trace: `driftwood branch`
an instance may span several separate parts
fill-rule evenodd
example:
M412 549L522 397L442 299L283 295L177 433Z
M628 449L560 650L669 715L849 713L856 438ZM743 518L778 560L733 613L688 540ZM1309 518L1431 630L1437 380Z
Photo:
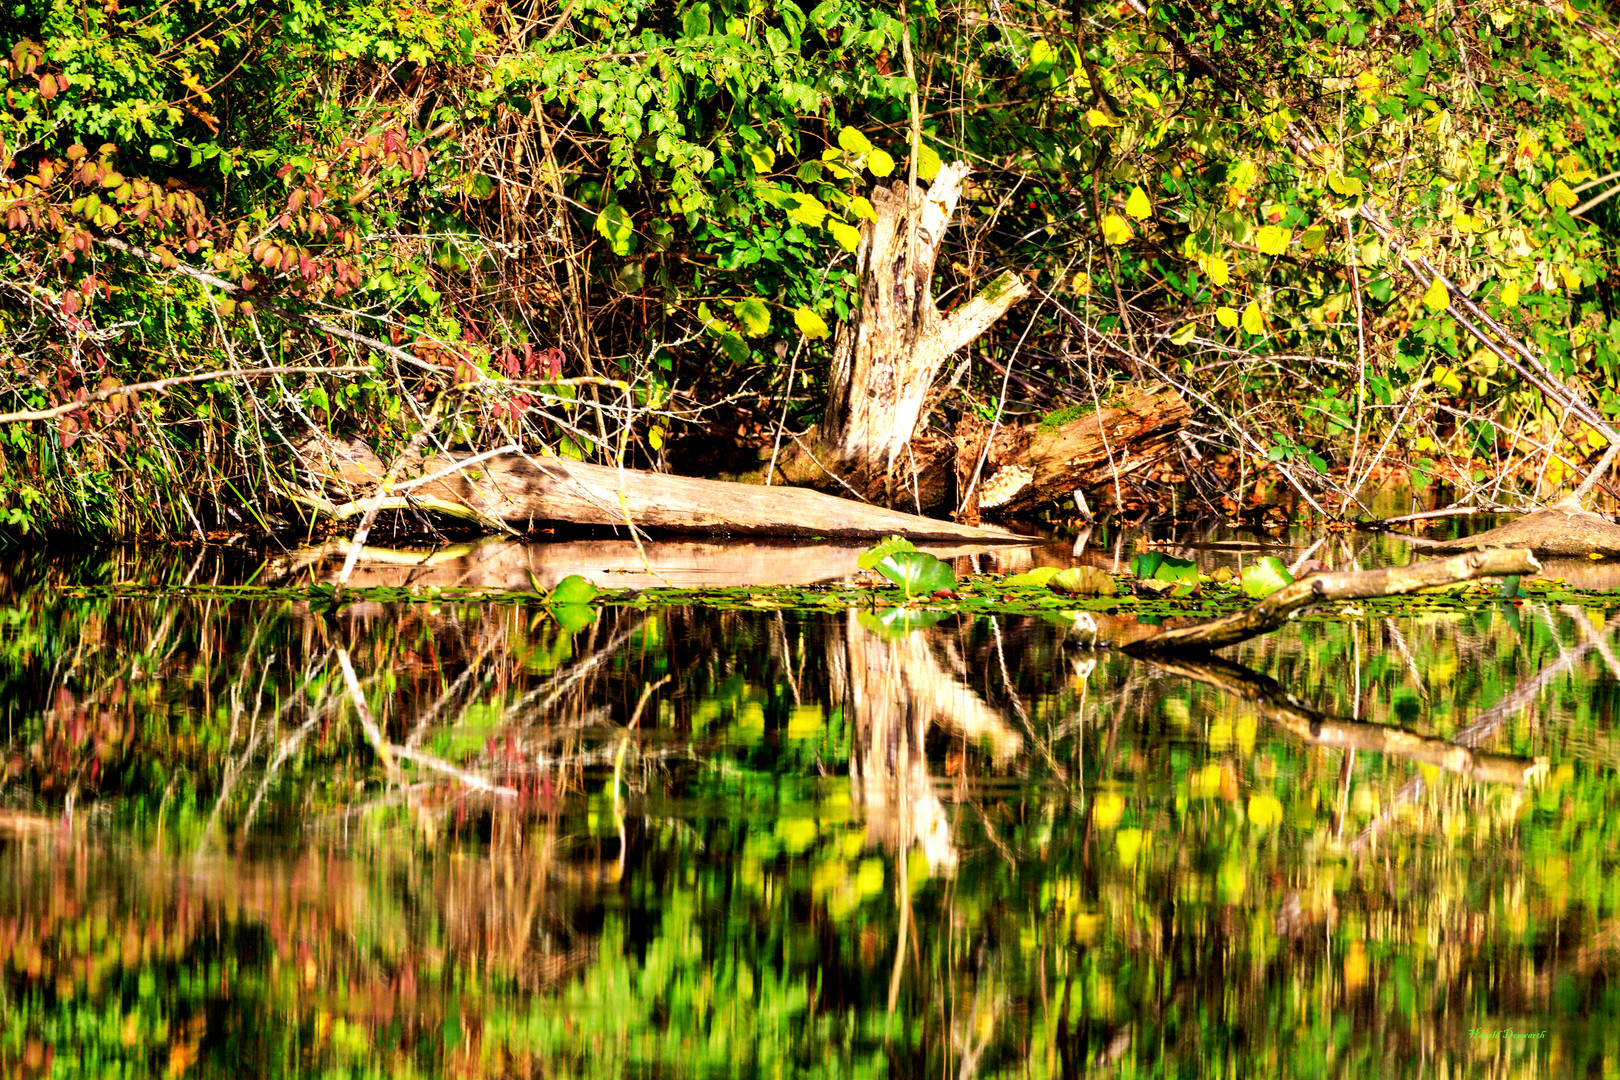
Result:
M1276 680L1219 657L1201 657L1195 660L1155 657L1152 662L1163 670L1210 685L1255 705L1262 716L1306 742L1332 748L1369 751L1409 759L1479 781L1523 784L1545 769L1545 760L1481 752L1449 740L1420 735L1399 728L1332 717L1296 700Z
M1313 574L1287 585L1246 610L1190 626L1176 628L1130 643L1128 650L1135 653L1200 652L1221 648L1276 629L1293 615L1325 601L1350 600L1411 593L1426 588L1452 584L1480 577L1531 574L1541 567L1528 549L1482 551L1404 566Z

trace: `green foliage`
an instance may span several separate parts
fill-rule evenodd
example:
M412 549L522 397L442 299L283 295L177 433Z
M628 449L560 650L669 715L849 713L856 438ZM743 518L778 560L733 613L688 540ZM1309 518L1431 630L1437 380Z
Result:
M1263 599L1295 580L1281 559L1275 556L1266 556L1242 570L1241 583L1244 594L1254 599Z

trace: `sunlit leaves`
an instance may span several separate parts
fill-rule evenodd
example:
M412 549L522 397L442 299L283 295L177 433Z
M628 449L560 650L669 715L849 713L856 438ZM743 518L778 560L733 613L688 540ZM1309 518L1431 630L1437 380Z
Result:
M1450 295L1445 285L1437 275L1430 283L1423 295L1422 300L1425 307L1432 312L1442 312L1450 305Z
M873 145L863 133L854 127L845 126L839 132L836 138L839 147L853 155L863 155L872 152Z
M893 172L895 165L893 157L887 152L881 149L873 149L866 157L866 167L875 177L886 177Z
M1152 209L1146 194L1142 187L1138 186L1133 188L1125 204L1125 212L1132 217L1139 219L1146 219L1151 215Z
M931 147L925 143L918 145L917 160L917 175L919 179L925 181L932 180L939 172L943 164L939 154Z
M794 321L797 328L807 337L813 340L818 340L826 338L830 332L828 325L821 317L809 308L801 306L794 313Z
M1274 225L1268 225L1259 229L1256 235L1256 245L1263 254L1273 256L1280 255L1286 249L1292 238L1290 230Z
M1054 591L1070 595L1087 596L1111 596L1116 594L1116 585L1112 576L1105 571L1093 566L1078 566L1065 569L1049 578L1048 587Z
M1201 260L1201 266L1214 284L1221 286L1229 284L1231 277L1228 265L1223 257L1219 255L1211 254Z
M826 227L832 234L836 242L847 252L854 252L859 246L861 235L859 229L829 214L825 223Z
M1252 301L1244 308L1241 319L1241 324L1244 331L1250 335L1259 336L1265 332L1264 316L1257 301Z
M1129 242L1135 234L1125 218L1115 212L1110 212L1104 215L1101 224L1102 235L1107 243L1117 246Z
M771 322L769 310L760 298L750 297L733 305L733 312L745 333L751 336L761 336L769 331Z
M1274 556L1265 556L1252 565L1244 568L1241 577L1242 588L1246 595L1255 599L1260 599L1270 595L1295 580L1280 559Z
M1269 794L1259 794L1250 796L1247 809L1249 821L1257 827L1270 828L1279 825L1283 818L1283 807L1279 799Z
M633 225L629 216L622 206L617 203L610 203L598 215L595 224L595 231L608 241L610 247L614 254L627 257L634 249L634 234Z
M1122 819L1125 808L1125 799L1117 792L1106 791L1098 794L1092 802L1092 817L1097 828L1105 830L1114 828Z
M1187 322L1182 324L1170 333L1168 339L1173 345L1184 346L1194 339L1197 329L1197 324L1193 322Z
M1578 198L1575 194L1562 179L1555 179L1547 188L1544 194L1544 198L1549 206L1565 209L1573 209L1578 203Z
M1086 114L1086 119L1093 128L1114 127L1119 126L1119 121L1100 110L1096 108L1090 108Z
M1239 323L1239 315L1232 307L1223 305L1216 309L1215 316L1218 323L1227 328L1236 328Z

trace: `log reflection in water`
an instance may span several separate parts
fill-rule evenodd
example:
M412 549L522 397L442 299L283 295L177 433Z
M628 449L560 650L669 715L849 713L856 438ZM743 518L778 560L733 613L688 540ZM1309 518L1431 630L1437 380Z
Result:
M1220 689L1256 705L1263 716L1299 738L1321 746L1349 750L1362 750L1402 757L1485 782L1523 784L1546 769L1545 759L1483 753L1454 741L1424 736L1391 726L1348 720L1327 715L1297 700L1275 680L1224 658L1208 656L1195 659L1152 657L1147 661L1164 670Z
M928 768L924 740L935 725L987 750L995 764L1005 764L1022 750L1024 739L994 708L944 666L931 645L930 631L917 630L891 641L860 624L857 612L850 610L844 619L845 640L829 651L834 701L842 700L855 725L850 762L853 801L868 810L868 836L888 848L906 849L919 844L933 872L950 872L959 860L948 816Z
M361 550L349 587L463 588L496 591L528 591L551 588L568 575L577 574L604 588L704 587L798 585L852 579L858 572L858 560L868 547L866 543L696 540L644 541L639 547L630 540L575 540L534 543L497 538L429 550L368 546ZM312 581L335 580L352 542L341 538L296 550L271 565L273 577L284 580L308 573ZM1006 559L1026 548L922 542L919 548L943 559L993 552Z

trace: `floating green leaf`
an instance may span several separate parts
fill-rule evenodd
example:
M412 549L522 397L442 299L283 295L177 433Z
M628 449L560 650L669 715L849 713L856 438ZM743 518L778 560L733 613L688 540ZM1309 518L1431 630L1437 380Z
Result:
M1155 580L1167 582L1197 582L1198 570L1195 562L1170 556L1162 552L1150 551L1139 554L1132 560L1131 571L1138 580Z
M898 551L883 558L873 569L901 588L908 599L954 588L956 584L955 576L950 566L929 553L914 551Z
M548 598L552 603L568 605L587 604L595 600L599 594L596 587L580 575L572 574L562 579L551 591Z
M948 616L947 612L898 607L889 607L877 612L862 611L857 614L857 623L886 640L894 640L905 637L914 631L938 624Z
M1248 597L1259 599L1269 596L1294 580L1284 563L1276 556L1265 556L1255 564L1244 569L1241 578L1243 590Z
M861 570L874 570L881 561L891 555L900 552L915 552L917 547L901 535L891 535L869 548L858 557L857 564Z
M1062 568L1054 566L1040 566L1018 574L1011 575L1003 579L1003 585L1013 587L1025 586L1046 587L1054 576L1058 574Z

